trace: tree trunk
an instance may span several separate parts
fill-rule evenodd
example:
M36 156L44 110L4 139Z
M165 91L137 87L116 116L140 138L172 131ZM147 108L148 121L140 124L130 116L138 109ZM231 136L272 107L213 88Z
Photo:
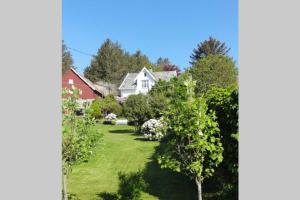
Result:
M198 200L202 200L202 189L201 182L200 179L199 181L197 177L195 180L197 186L198 194Z
M63 200L68 200L67 193L67 179L65 173L63 173Z

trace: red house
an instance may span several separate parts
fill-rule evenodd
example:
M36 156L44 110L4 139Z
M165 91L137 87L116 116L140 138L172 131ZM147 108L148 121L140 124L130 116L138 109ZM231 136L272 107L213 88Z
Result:
M85 102L89 102L93 100L97 97L103 97L103 96L102 92L97 89L92 82L79 74L75 69L71 68L70 69L66 71L63 75L62 80L62 88L65 88L70 89L73 87L75 87L79 89L80 91L80 98Z

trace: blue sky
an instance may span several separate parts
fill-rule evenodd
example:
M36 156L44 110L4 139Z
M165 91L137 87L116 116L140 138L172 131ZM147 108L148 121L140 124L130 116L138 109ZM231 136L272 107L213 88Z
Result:
M125 0L63 0L62 9L62 35L66 45L89 54L96 54L97 50L105 39L109 38L120 43L124 49L132 53L139 49L148 56L153 63L160 57L165 57L169 58L171 62L183 69L189 66L190 56L193 49L200 42L212 36L226 43L227 46L231 48L229 55L233 57L235 61L238 61L238 0L177 0ZM75 65L80 73L83 73L84 68L90 64L91 57L71 50Z

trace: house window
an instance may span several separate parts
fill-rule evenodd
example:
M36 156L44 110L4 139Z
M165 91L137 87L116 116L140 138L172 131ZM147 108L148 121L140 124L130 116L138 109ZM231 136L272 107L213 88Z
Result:
M146 77L146 72L144 72L144 77Z
M142 80L142 88L149 88L149 80Z
M68 83L71 84L73 84L73 79L69 79Z

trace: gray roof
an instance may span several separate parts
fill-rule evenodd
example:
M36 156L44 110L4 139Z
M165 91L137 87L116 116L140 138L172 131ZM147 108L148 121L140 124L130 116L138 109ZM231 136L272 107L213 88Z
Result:
M136 87L136 85L134 81L136 77L139 73L127 73L127 74L124 79L122 83L121 84L119 89L135 89ZM157 80L162 80L169 81L172 77L176 77L177 76L177 72L175 71L162 71L160 72L150 72L155 78Z
M161 79L162 80L169 81L172 77L176 77L177 76L177 72L175 71L164 71L160 72L152 72L152 73L157 80Z

